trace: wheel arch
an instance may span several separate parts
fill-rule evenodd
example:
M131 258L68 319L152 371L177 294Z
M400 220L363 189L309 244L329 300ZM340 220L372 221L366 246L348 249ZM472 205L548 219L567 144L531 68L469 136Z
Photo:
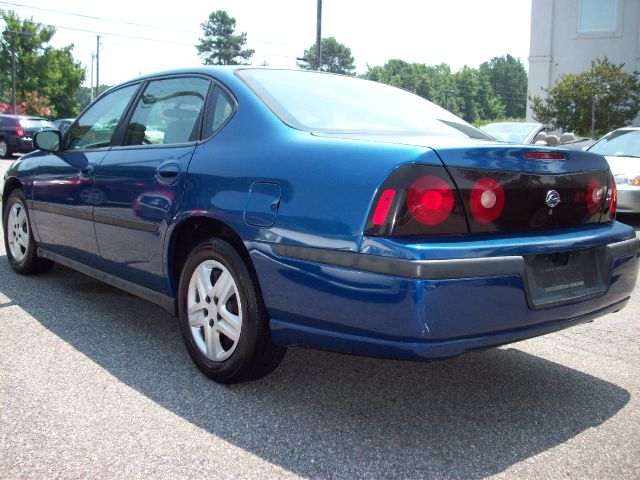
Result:
M7 200L12 192L17 189L23 189L24 192L22 183L15 177L9 177L5 182L2 194L2 218L4 218L4 212Z
M230 244L242 258L258 287L257 276L250 255L244 243L235 230L225 223L213 217L206 215L190 215L176 223L170 231L166 243L165 266L172 294L176 295L179 283L182 267L190 251L197 245L211 238L219 238Z

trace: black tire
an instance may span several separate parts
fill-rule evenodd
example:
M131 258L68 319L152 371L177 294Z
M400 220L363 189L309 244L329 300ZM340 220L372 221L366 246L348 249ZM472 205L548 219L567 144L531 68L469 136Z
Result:
M4 239L6 252L10 265L15 272L24 275L28 275L42 273L49 271L53 266L55 262L37 256L37 245L33 237L29 215L24 194L20 189L13 190L8 198L4 209L3 222ZM12 252L9 240L10 231L9 226L9 219L14 206L18 206L19 210L23 210L26 217L26 221L22 233L26 238L27 242L26 249L18 245L14 245L14 249L19 248L21 252L21 258L16 258Z
M268 317L256 280L241 257L232 246L220 239L212 239L199 245L192 250L184 265L180 279L178 299L180 330L189 355L202 373L218 383L229 384L253 380L266 376L278 366L286 352L286 348L276 346L272 341L268 324ZM189 288L196 269L210 261L216 262L225 268L233 279L238 296L235 300L241 327L238 339L229 350L230 356L220 361L215 361L208 357L197 343L196 336L201 334L200 345L205 341L204 327L191 327L188 312ZM207 305L216 313L220 303L219 299L206 296ZM216 283L214 268L209 279L210 283ZM202 309L204 317L211 315L207 309ZM213 329L213 319L206 321ZM231 339L220 336L220 342ZM217 320L222 320L218 314Z
M4 138L0 138L0 158L10 158L12 157L12 153L9 147L7 140Z

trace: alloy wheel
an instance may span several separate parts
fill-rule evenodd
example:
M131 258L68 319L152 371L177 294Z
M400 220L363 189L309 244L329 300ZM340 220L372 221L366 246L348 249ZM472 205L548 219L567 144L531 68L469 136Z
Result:
M17 262L22 262L27 255L28 251L30 234L29 233L29 224L25 208L21 203L17 202L12 205L9 215L7 217L7 223L6 227L9 249L12 256Z
M190 331L195 344L202 354L212 361L220 362L229 358L236 349L242 330L242 315L241 300L238 288L232 275L224 265L217 261L209 259L199 264L194 271L190 280L187 296L187 309Z

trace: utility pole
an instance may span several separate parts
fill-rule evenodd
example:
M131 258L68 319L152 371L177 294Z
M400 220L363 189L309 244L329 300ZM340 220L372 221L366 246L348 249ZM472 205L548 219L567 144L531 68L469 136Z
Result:
M93 52L91 54L91 67L90 88L90 99L92 103L94 99L94 86L93 82L94 78L94 62L95 56Z
M15 116L16 112L16 44L17 36L24 39L31 38L33 35L27 32L22 32L7 30L6 29L3 33L4 36L12 39L12 104L13 110L12 112Z
M321 58L321 33L322 11L322 0L317 0L317 29L316 38L315 59L314 70L320 70Z
M99 79L99 65L100 43L100 37L101 36L97 35L97 39L96 60L96 86L95 97L99 96L99 84L100 86Z
M591 138L595 138L595 115L596 101L596 97L595 92L592 98L592 102L591 123Z
M450 93L452 95L456 93L454 90L450 89L444 89L443 91L445 98L445 109L449 110L449 97Z

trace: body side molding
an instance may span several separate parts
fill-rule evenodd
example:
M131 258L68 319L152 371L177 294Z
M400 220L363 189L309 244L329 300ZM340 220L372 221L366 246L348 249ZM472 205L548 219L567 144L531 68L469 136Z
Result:
M176 299L156 291L103 271L42 248L38 247L37 255L42 258L46 258L103 282L149 301L158 305L172 315L176 317L177 308Z

